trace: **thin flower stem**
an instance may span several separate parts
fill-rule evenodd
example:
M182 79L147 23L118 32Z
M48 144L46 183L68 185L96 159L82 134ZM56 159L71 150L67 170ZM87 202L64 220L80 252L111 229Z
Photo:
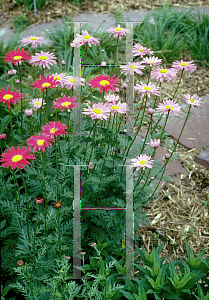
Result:
M18 68L19 74L20 88L22 94L22 82L21 69L18 61ZM22 127L23 113L23 109L22 96L21 99L21 133L22 131Z
M92 106L92 90L91 92L92 87L90 85L90 89L91 101L91 108Z
M5 178L4 173L3 175L3 179L6 191L8 199L10 199L7 187ZM2 140L1 143L1 155L3 153L2 146ZM3 173L3 169L2 172Z
M93 129L91 129L88 136L85 149L87 149L87 147L89 140L92 130ZM85 157L86 157L87 152L86 150L84 157L84 161L85 161Z
M119 37L118 35L116 49L116 53L114 61L114 66L116 61L116 60L118 56L118 45Z
M100 152L98 158L99 159L101 155L102 150L104 146L106 138L107 135L110 122L112 112L110 112L110 117L109 118L107 127L104 140L104 144L103 142L100 149Z
M9 111L10 115L10 125L12 133L12 145L14 145L14 133L12 123L11 109L11 106Z
M29 277L27 269L27 265L26 268L26 276L28 281L30 285L31 293L34 300L35 300L34 293L33 295L33 290L30 279L29 278Z
M86 66L87 55L88 43L86 43L86 51L85 64Z
M175 96L177 91L182 78L183 73L184 69L182 69L182 70L179 82L178 83L177 87L173 96L171 100L173 100Z
M100 254L99 250L98 250L96 246L95 249L97 252L103 265L105 273L105 299L107 299L106 296L106 285L107 279L106 281L107 277L106 268L105 269L104 263Z
M87 300L89 299L88 294L88 289L86 276L85 272L84 261L84 257L82 257L83 262L83 266L84 272L83 270L85 278L85 282L87 294Z
M59 247L60 261L61 259L61 247L60 232L60 216L59 207L58 210L58 239Z
M150 68L148 79L148 85L149 83L151 71L151 65Z
M115 147L115 152L114 159L115 161L116 156L117 144L117 114L118 114L116 111L116 134ZM114 160L113 163L114 164Z
M17 194L19 199L19 203L18 205L18 200L16 195L16 203L18 215L20 213L19 210L19 206L21 201L20 197L20 193L18 185L17 180L15 173L15 172L16 171L12 170L13 175L15 184L17 185ZM18 219L19 221L20 228L22 229L22 223L20 219Z
M46 153L42 152L42 167L43 177L43 181L45 193L45 200L46 198L45 205L45 239L47 236L47 223L46 219L47 213L47 193L46 188L45 173L45 164L44 160L45 158L45 154Z
M69 128L69 116L68 109L66 109L67 111L67 120L68 134L68 163L66 164L69 164L70 154L70 143Z
M35 246L36 234L38 221L39 209L39 203L38 205L37 216L35 228L34 235L33 248L33 252L34 264L37 265L36 259L35 256Z
M48 90L46 87L46 122L47 124L48 114Z
M97 118L95 121L93 132L93 136L92 147L89 159L89 163L92 155L93 149L93 148L95 140L95 136L96 130Z
M30 241L29 227L29 223L28 225L29 221L29 202L27 190L24 178L22 172L21 168L20 171L23 182L24 186L27 200L27 224L28 238L30 243L31 239Z
M57 201L59 201L59 173L58 164L57 149L57 138L55 135L55 145L56 159L57 173Z
M152 116L154 115L151 115L149 124L146 135L144 141L141 152L142 153L144 149L146 141L150 127L152 123Z

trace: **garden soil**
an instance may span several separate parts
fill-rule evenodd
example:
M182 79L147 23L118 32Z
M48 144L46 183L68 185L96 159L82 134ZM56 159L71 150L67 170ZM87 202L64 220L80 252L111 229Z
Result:
M165 264L172 260L177 260L187 256L185 242L187 242L194 254L199 254L206 249L204 259L209 257L209 200L207 197L209 193L209 170L194 161L195 157L204 150L189 149L180 143L175 150L180 154L177 159L188 172L189 175L182 174L178 180L174 175L172 176L173 182L164 182L158 191L156 200L148 204L143 208L150 220L150 226L140 224L137 233L141 238L139 248L144 247L150 255L153 248L160 245L163 241L164 245L160 257L165 256ZM63 13L70 15L72 10L73 15L84 12L87 13L109 13L113 14L119 10L125 11L132 10L148 10L162 8L162 0L123 0L113 1L110 0L106 1L89 1L83 2L79 8L65 1L62 6L59 1L47 1L45 5L35 19L33 11L26 14L32 25L40 24L44 22L50 22L62 17ZM209 73L207 67L198 65L197 71L191 74L190 72L184 73L183 80L179 88L180 94L187 92L192 95L197 93L199 97L209 95ZM23 13L23 7L18 7L13 0L4 0L4 10L0 10L0 21L6 26L10 27L13 17ZM193 0L188 1L184 0L173 0L169 2L174 6L181 7L194 7L209 6L208 0L199 1ZM165 82L162 85L162 94L156 105L164 99L171 99L179 79L179 75L171 86ZM168 141L175 145L176 141L172 137L168 137L163 142L163 147L168 151L170 148ZM177 103L182 104L182 97L177 96ZM186 54L182 59L191 60L191 58ZM140 262L140 257L137 256L139 266L145 267ZM137 276L138 271L134 267L134 276ZM141 101L140 97L137 101Z

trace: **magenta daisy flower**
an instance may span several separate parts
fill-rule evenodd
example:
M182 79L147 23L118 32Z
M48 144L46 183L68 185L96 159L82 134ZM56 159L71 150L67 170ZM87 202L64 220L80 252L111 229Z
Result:
M3 158L1 158L1 162L5 162L2 165L2 167L7 167L7 169L10 165L12 169L15 169L15 167L23 169L23 165L26 166L27 166L28 163L30 166L30 162L27 161L27 159L36 159L33 154L28 154L31 150L31 148L29 146L27 150L24 146L21 150L19 145L16 150L12 145L12 151L8 149L7 148L8 153L2 153Z
M135 45L133 51L133 56L141 56L142 59L144 55L149 54L151 55L154 54L154 51L152 51L148 48L142 46L138 43L136 44Z
M55 100L59 102L53 102L53 108L61 108L61 112L65 109L67 109L75 107L79 107L78 103L73 102L78 99L75 97L66 97L64 94L64 99L62 98L58 98Z
M38 88L40 89L41 87L41 93L43 93L44 89L47 88L56 88L54 89L58 88L56 87L59 83L58 81L53 79L53 77L49 77L49 75L48 73L46 78L46 76L44 73L44 79L40 74L40 80L37 80L31 85L35 87L32 89Z
M158 57L153 56L151 57L147 57L143 58L142 63L149 64L151 66L156 65L160 65L162 63L162 59L158 59Z
M41 66L45 69L46 66L49 70L50 69L49 64L51 65L56 64L58 63L54 60L57 59L52 52L50 55L49 52L45 52L41 51L41 53L35 53L35 56L32 56L31 60L30 61L31 64L37 66L37 65Z
M134 75L134 71L135 72L141 75L144 73L139 69L144 69L145 67L146 66L142 66L141 63L142 62L135 62L131 63L128 63L128 65L122 66L119 67L124 70L121 70L121 73L125 73L125 75L129 74Z
M81 82L85 82L85 79L83 78L78 77L80 76L66 76L64 80L63 78L63 86L65 86L68 90L72 88L72 87L76 89L76 88L80 86L84 86L85 85Z
M120 41L121 40L121 36L123 35L126 36L126 33L130 33L130 30L125 28L121 28L119 24L118 25L118 26L114 28L114 27L109 28L107 31L107 32L111 34L108 36L112 36L110 35L114 34L113 37L113 38L118 37L119 37Z
M151 138L150 142L149 142L145 144L149 144L152 148L158 148L160 144L160 139L156 140L157 139L153 140Z
M118 83L117 83L119 79L117 78L114 79L115 73L109 80L109 75L105 76L104 76L100 74L99 75L89 81L89 85L90 83L95 89L96 87L100 88L100 91L101 93L104 89L107 95L108 92L110 90L108 89L113 90L113 91L117 89L113 86L115 85L118 86Z
M117 95L112 94L108 93L110 94L104 96L105 100L110 103L113 103L113 101L119 101L119 96Z
M98 39L91 36L89 34L87 30L83 30L85 31L82 31L82 35L78 35L77 33L77 36L74 41L70 44L72 48L73 47L77 47L76 46L78 47L84 45L86 42L91 47L92 43L93 44L97 45L101 43L99 41Z
M188 93L184 95L184 99L186 102L186 103L191 105L192 107L193 109L194 107L195 106L201 106L201 101L197 94L193 94L191 98L190 93L189 95Z
M16 105L16 100L20 102L20 98L24 97L23 96L23 93L18 93L18 90L13 92L10 91L10 87L8 84L7 90L4 90L3 87L0 91L0 102L1 102L5 103L5 101L9 110L10 108L10 102Z
M141 84L136 84L136 86L134 86L134 89L139 91L138 92L142 94L142 98L146 92L147 94L147 95L150 99L150 93L157 96L160 96L161 93L159 91L160 87L156 87L156 85L149 83L148 85L146 84L140 83Z
M67 132L63 130L68 128L64 125L66 124L61 124L60 120L59 122L54 122L56 121L52 122L50 120L48 125L47 123L46 126L42 127L43 131L41 132L49 135L50 135L54 136L52 135L59 136L57 135L67 134Z
M132 167L137 167L136 171L137 171L142 167L144 171L145 167L150 168L152 168L152 163L155 161L150 158L152 157L150 157L145 154L144 155L140 154L141 155L136 158L132 159L131 158L132 163Z
M41 108L41 106L46 104L45 101L44 102L42 98L36 98L32 100L32 102L33 108L37 110L37 109Z
M27 144L31 146L29 147L34 147L34 149L33 153L39 150L43 150L41 151L44 152L46 147L50 147L48 146L53 144L50 143L50 141L55 142L54 138L50 137L43 133L38 136L34 136L30 137L27 141L28 141Z
M67 74L61 73L60 74L56 73L51 75L53 78L53 79L59 81L59 83L63 89L64 86L64 82L67 78L68 77Z
M38 44L39 44L41 47L42 43L46 43L45 37L41 37L33 36L32 35L25 38L22 38L21 43L22 41L23 46L25 46L31 43L32 48L36 49L34 48L37 48Z
M92 109L89 105L88 108L84 108L85 112L82 112L82 114L91 115L92 120L95 119L107 119L109 115L110 111L110 110L107 106L102 104L103 103L99 103L97 104L93 104L93 108Z
M175 100L171 100L169 99L167 100L163 100L163 103L159 103L158 107L156 109L160 111L161 111L161 112L160 116L161 115L164 113L168 114L168 111L172 111L175 115L179 115L178 113L181 109L181 108L178 103L177 105Z
M117 103L116 104L114 99L112 102L113 103L106 103L107 107L109 108L113 115L117 112L121 114L125 114L126 112L126 103L121 103L120 101Z
M191 61L190 62L181 60L181 62L177 61L172 63L172 66L176 71L183 70L192 72L196 70L197 66L194 64L192 64L193 60Z
M173 68L168 69L164 69L159 67L156 67L158 68L152 71L151 72L151 79L155 78L156 76L156 81L158 81L160 79L161 84L163 81L164 76L166 78L168 83L171 81L173 82L174 78L176 77L177 71Z
M20 52L19 47L17 51L13 50L7 53L6 54L4 61L7 62L15 63L13 64L15 65L19 62L20 65L22 60L27 60L31 59L31 57L30 53L29 53L23 49Z

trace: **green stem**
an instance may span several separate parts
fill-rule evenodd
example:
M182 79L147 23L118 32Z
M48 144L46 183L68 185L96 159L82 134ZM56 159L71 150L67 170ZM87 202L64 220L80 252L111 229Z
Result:
M88 296L88 290L87 281L85 273L84 261L84 257L82 257L83 262L83 266L84 272L83 270L85 278L85 282L87 294L87 300L89 299Z
M119 37L118 35L116 49L116 53L114 61L114 66L118 55L118 45Z
M174 94L171 100L173 100L175 96L178 89L179 85L180 84L183 73L184 69L182 69L182 70L179 82L176 89Z
M22 82L21 69L18 61L18 68L19 74L20 88L22 94ZM22 127L23 113L23 109L22 96L21 99L21 133L22 131Z
M87 55L88 43L86 43L86 51L85 64L86 66Z
M57 201L59 201L59 172L58 165L57 150L57 138L55 135L55 145L56 159L57 173Z
M105 273L105 299L107 299L106 296L106 278L107 280L106 267L105 269L104 263L100 254L100 253L96 247L95 248L95 249L97 252L103 265Z
M42 152L42 168L43 176L43 180L45 195L45 239L47 236L47 223L46 219L47 213L47 193L46 188L45 173L45 164L44 160L45 158L45 154L46 153Z
M115 152L114 159L115 161L116 156L117 144L117 111L116 114L116 135L115 148ZM114 161L112 162L114 163Z
M33 295L33 290L30 279L29 280L29 276L27 270L27 265L26 268L26 276L28 281L30 285L31 293L34 300L35 300L34 293Z
M10 115L10 125L12 133L12 144L14 147L14 135L12 123L11 109L11 106L9 111Z
M70 143L69 128L69 116L68 109L66 109L67 111L67 120L68 134L68 148L69 146L68 153L68 163L66 164L69 164L70 154Z
M46 87L46 122L47 124L48 114L48 90Z
M95 139L96 127L96 126L98 118L97 120L96 118L93 131L93 138L91 151L89 159L89 163L92 155Z
M31 239L30 241L29 227L29 223L28 225L29 221L29 202L27 190L24 178L22 173L22 169L20 169L20 171L21 175L25 190L27 201L27 224L28 238L30 243Z
M150 68L148 79L148 85L149 83L151 71L151 65Z
M39 202L38 204L37 217L36 222L34 234L33 249L34 264L37 265L35 255L35 246L36 234L38 221L39 209Z
M101 155L102 150L104 146L106 138L108 131L109 126L111 117L111 111L110 113L110 117L109 118L107 127L105 135L104 142L101 146L100 151L98 158L99 159ZM87 148L87 145L86 146Z
M15 183L17 186L17 194L19 199L19 203L18 205L18 200L16 195L16 203L18 215L20 213L19 210L19 206L21 201L20 197L20 193L18 185L16 175L15 177L15 172L13 169L12 171ZM18 218L20 227L22 230L22 223L20 219L21 218Z
M9 199L10 199L7 187L5 177L3 172L4 172L2 168L3 178L4 184L6 191L8 200ZM2 146L2 140L1 143L1 155L3 153Z
M60 232L60 214L59 210L60 210L58 207L58 239L59 247L60 261L61 259L61 247Z

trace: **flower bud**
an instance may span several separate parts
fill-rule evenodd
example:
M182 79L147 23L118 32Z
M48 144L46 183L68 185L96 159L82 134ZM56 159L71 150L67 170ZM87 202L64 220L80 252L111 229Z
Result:
M90 162L88 167L90 168L88 169L93 169L94 167L94 166L92 162Z
M126 88L127 86L126 82L125 84L124 82L123 87Z
M96 245L96 243L94 241L91 245L91 247L95 247Z
M106 66L106 62L105 61L101 63L101 66Z
M33 109L26 109L25 111L25 115L29 117L32 116L33 111L31 110Z
M63 64L61 65L65 65L65 61L63 59L61 63Z
M57 209L61 207L61 205L62 207L61 202L57 201L59 202L55 202L54 206L56 207L54 208L58 208Z
M86 252L81 252L81 255L85 255Z
M119 92L119 88L116 87L115 92Z
M20 82L19 79L15 79L15 82L18 83Z
M154 109L152 108L148 108L148 113L152 115L154 113Z
M0 139L6 139L6 134L4 133L0 135Z
M43 199L39 197L38 196L35 200L35 202L36 204L41 203L43 203L44 199Z
M165 156L165 158L169 159L170 158L170 154L168 153L166 153Z
M18 266L22 266L23 265L23 261L22 260L18 260L17 263Z
M12 75L12 70L9 70L8 73L8 75Z
M65 255L66 259L70 259L72 257L68 256L66 256Z
M102 52L104 52L104 49L102 49Z

